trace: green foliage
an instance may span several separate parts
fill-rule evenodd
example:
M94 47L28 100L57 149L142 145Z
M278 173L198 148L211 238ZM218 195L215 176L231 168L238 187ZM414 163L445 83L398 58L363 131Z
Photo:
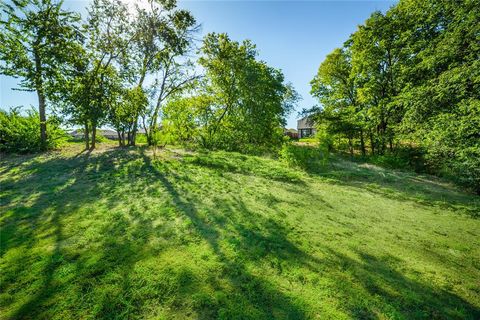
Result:
M299 142L312 143L318 143L319 141L319 139L314 137L309 137L307 138L301 138L297 141Z
M202 153L163 149L156 162L147 148L110 148L82 154L80 144L73 144L60 151L38 155L16 156L7 155L0 158L0 171L1 285L0 296L2 317L6 319L244 319L433 319L478 319L480 299L477 283L479 258L478 234L480 219L464 214L479 212L478 196L467 194L437 178L392 170L336 158L319 174L305 172L274 159L222 151Z
M256 60L257 51L255 47L250 41L246 40L241 43L232 40L225 34L210 33L204 39L199 62L206 71L206 80L202 84L201 95L206 95L210 100L208 105L203 104L201 110L198 121L203 129L200 135L203 145L209 148L219 148L227 150L248 151L275 149L279 147L283 140L283 127L286 115L290 112L298 98L296 93L290 85L284 83L284 77L280 70L267 66L265 62Z
M209 125L211 121L210 111L210 107L212 100L208 95L199 95L197 96L178 98L170 101L163 109L163 126L162 131L166 135L170 136L173 143L177 143L187 145L197 143L206 148L208 137Z
M318 125L323 126L328 134L334 136L334 142L347 139L347 143L336 143L337 147L349 150L351 155L359 149L365 157L367 150L374 156L390 158L406 145L414 145L423 151L428 170L437 174L453 177L465 186L480 193L478 153L480 137L479 133L480 51L480 10L477 1L463 1L459 2L439 1L403 0L385 13L375 12L351 36L341 49L335 49L322 63L316 76L312 81L312 94L319 99L323 107L310 110Z
M45 149L53 149L59 147L62 143L66 141L66 134L59 126L59 120L52 116L48 121L46 145L43 145L40 139L39 131L40 129L38 112L34 110L30 110L24 115L21 114L20 109L15 108L8 111L0 110L0 150L4 152L23 153L36 152Z
M141 87L138 86L130 89L123 89L119 86L117 94L110 94L113 98L108 99L110 103L109 104L108 117L109 121L120 134L121 135L120 144L125 146L125 135L133 139L132 135L135 134L137 121L140 115L144 113L148 104L148 97Z
M461 105L458 109L451 113L443 113L429 119L429 127L425 127L420 138L422 142L428 152L425 157L428 165L436 171L455 180L460 183L471 188L480 194L480 100Z
M136 137L136 143L139 144L146 144L147 142L147 138L145 134L141 133L142 134L137 133L135 139Z

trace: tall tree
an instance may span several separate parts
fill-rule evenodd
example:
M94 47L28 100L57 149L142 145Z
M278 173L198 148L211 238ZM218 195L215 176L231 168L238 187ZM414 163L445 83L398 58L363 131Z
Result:
M322 106L322 110L312 110L314 114L311 118L315 121L325 123L327 131L331 134L339 134L343 135L348 139L350 151L353 155L354 144L353 140L358 137L360 141L360 148L363 155L367 154L364 139L365 115L359 102L355 75L352 71L350 49L348 46L342 49L338 48L328 55L319 68L317 74L311 82L311 94L318 99Z
M89 16L84 30L85 42L85 56L86 66L79 74L79 94L76 99L83 99L77 105L83 108L81 112L85 117L85 129L91 131L91 149L96 147L96 129L107 121L108 111L111 103L115 103L115 98L121 87L125 85L125 75L123 71L123 66L128 60L128 50L136 36L135 30L131 30L128 26L132 19L127 6L119 0L94 0L89 9Z
M206 71L206 79L205 88L206 94L211 96L213 102L209 112L215 115L214 120L210 122L209 131L209 136L213 138L212 144L218 147L238 150L252 145L270 147L280 142L285 117L290 111L297 100L298 96L291 86L285 83L283 75L280 71L267 66L265 62L256 60L257 51L254 45L247 39L241 43L232 40L225 34L210 33L205 37L201 51L202 55L199 62Z
M73 13L62 9L63 1L43 0L23 0L0 3L1 14L0 27L0 74L21 78L20 86L26 91L36 91L38 99L38 112L40 120L40 136L42 147L45 148L47 144L46 114L47 102L50 93L56 90L59 78L67 72L68 62L75 53L77 33L76 24L79 20L79 16Z
M198 29L195 19L190 12L176 7L176 1L168 0L148 0L146 7L136 6L136 15L133 25L136 34L131 47L131 68L134 73L137 87L144 90L145 79L150 75L156 79L151 88L155 97L151 108L137 114L132 123L132 133L129 139L129 144L134 146L138 121L141 114L147 122L146 129L148 142L151 143L151 138L158 126L158 120L162 105L167 98L185 88L196 76L192 71L192 65L185 55L191 52L195 34Z
M376 12L351 36L342 50L349 50L351 57L351 68L349 78L354 80L357 107L347 118L364 117L364 127L369 131L372 152L383 154L388 151L395 156L395 145L405 148L419 148L427 167L434 172L450 176L480 192L480 137L479 132L480 112L480 7L477 0L456 1L440 0L403 0L384 14ZM346 77L341 64L333 62L334 51L322 64L319 73L312 83L312 93L318 97L323 109L318 113L324 119L332 114L325 113L351 99L348 91L341 91L341 82L330 81ZM344 126L345 117L339 117L338 113L328 119L331 126L345 134L350 128ZM336 73L332 79L328 77L327 66ZM418 161L412 158L407 161Z

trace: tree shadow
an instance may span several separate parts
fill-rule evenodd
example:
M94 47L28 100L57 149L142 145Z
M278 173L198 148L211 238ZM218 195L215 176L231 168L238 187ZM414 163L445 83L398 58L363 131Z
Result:
M394 199L414 202L418 204L441 209L446 209L469 215L474 218L480 217L480 197L460 190L455 186L436 177L425 175L420 175L412 172L388 169L386 169L366 163L360 163L344 159L340 157L332 157L329 164L323 168L312 168L307 171L310 175L323 178L326 182L355 188L367 191L383 197Z
M298 270L294 283L312 288L318 285L312 279L323 277L333 281L332 290L339 295L347 316L357 319L376 319L386 315L395 318L422 319L475 319L480 316L478 307L445 290L406 276L394 256L377 257L368 253L352 250L353 254L346 255L321 244L315 250L323 252L321 259L307 250L292 236L294 226L271 213L276 210L273 204L267 213L254 208L236 193L225 196L212 194L205 200L205 193L194 192L207 187L196 179L196 171L205 168L222 173L220 168L177 159L170 163L152 160L145 148L109 150L99 154L83 154L63 157L53 156L39 161L19 163L23 171L33 173L3 180L12 190L2 195L1 240L2 268L0 291L10 293L12 298L1 301L1 308L15 302L14 311L4 317L13 319L62 318L128 319L144 317L148 305L163 306L171 310L192 309L190 316L202 319L308 319L319 315L303 296L279 285L265 274L265 266L279 278L291 278L291 270ZM147 261L168 251L176 255L197 240L193 236L186 242L169 229L169 223L181 218L190 223L181 232L190 232L209 248L218 268L206 279L200 279L190 267L185 265L149 265ZM161 216L162 203L167 203L179 213ZM158 201L148 205L141 202L143 193ZM282 179L260 174L263 179L284 183ZM124 197L126 193L137 194L141 201L130 203L134 197ZM13 301L19 291L28 293L21 301ZM266 192L257 196L277 202ZM245 174L243 170L232 169L232 173ZM231 179L230 175L221 175L220 179ZM48 249L38 252L39 244Z
M100 234L95 264L91 263L92 255L84 248L71 246L71 239L82 235L80 230L65 234L64 225L79 217L72 214L102 199L108 199L107 206L115 207L122 197L101 197L107 192L112 191L112 169L115 165L120 170L134 158L121 150L113 149L93 156L87 152L72 156L46 155L41 160L17 164L23 171L31 173L17 178L4 179L2 187L13 191L2 194L1 244L2 272L0 292L16 292L20 289L33 292L17 302L9 294L2 304L16 302L18 306L8 317L12 319L50 318L42 312L53 312L55 303L51 299L72 284L63 282L61 275L64 269L74 267L72 279L78 287L82 287L84 280L88 282L95 281L95 275L99 276L117 267L125 271L130 269L136 258L140 259L137 248L145 246L144 240L137 236L134 246L131 242L119 241L111 236L122 234L121 228L126 226L125 219L113 219L112 223L99 230ZM136 234L145 234L151 226L145 221L137 221L133 219L128 221L128 225L133 222L137 228ZM100 308L95 318L99 318L110 313ZM128 272L124 272L124 277L128 279ZM105 300L105 306L111 305ZM87 242L84 247L91 246ZM42 245L46 247L44 251Z
M227 278L233 288L233 292L227 292L228 297L219 303L210 303L207 309L203 308L197 311L201 318L215 318L220 317L230 319L269 319L278 317L288 319L306 319L307 315L299 305L284 293L279 291L270 283L251 273L245 265L246 261L239 255L231 256L226 253L220 242L234 240L225 237L224 232L225 225L220 221L213 222L200 214L194 204L201 199L196 199L190 195L184 194L175 187L175 182L183 179L177 174L172 172L159 169L146 154L142 152L143 159L148 170L153 173L166 189L171 197L176 207L180 209L183 214L189 218L195 229L209 245L223 266L223 276ZM301 251L288 241L279 226L273 225L275 241L280 243L295 255L300 255ZM245 238L253 234L247 227L238 225L237 232L241 235L236 243L241 243ZM251 260L253 256L246 256L247 251L253 250L246 245L238 248L243 256ZM272 239L266 238L262 240L268 245L273 244ZM215 212L223 209L231 210L232 208L216 206ZM241 206L246 217L249 213L242 204L236 203ZM227 223L232 227L238 220ZM262 236L257 233L255 242ZM230 211L232 217L234 211ZM257 224L263 224L259 220Z
M189 164L205 167L220 172L228 172L254 176L258 176L275 181L284 182L295 184L304 185L304 182L298 173L278 163L266 160L259 157L247 156L233 152L226 153L217 151L217 152L195 154L193 155L188 154L183 156L182 160Z
M345 297L359 297L345 300L351 302L346 305L352 318L359 319L381 319L380 315L388 315L392 318L417 319L478 319L480 315L480 309L454 294L435 286L431 283L419 282L413 274L408 278L405 274L405 270L399 271L403 266L402 261L392 255L377 256L358 250L353 250L353 257L328 248L328 257L325 262L332 270L340 270L332 273L334 279L342 284L337 288Z

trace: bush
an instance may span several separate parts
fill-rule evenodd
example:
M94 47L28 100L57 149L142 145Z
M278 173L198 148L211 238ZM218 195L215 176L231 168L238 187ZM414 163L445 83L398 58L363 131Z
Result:
M299 167L306 170L317 170L323 168L327 164L328 160L328 149L324 145L312 146L303 146L290 143L285 143L282 148L280 152L280 159L285 162L291 166Z
M366 156L366 159L370 162L379 166L392 169L413 170L418 173L422 173L428 171L425 165L424 154L422 150L418 148L410 147L399 147L392 153L388 153L381 155Z
M19 108L14 108L9 111L0 110L0 150L4 152L13 152L24 153L41 151L40 130L40 124L39 115L36 110L29 110L26 115L21 115ZM46 149L54 149L67 139L66 134L59 126L59 120L52 116L47 122L47 140Z
M147 138L146 134L141 133L137 133L135 137L136 143L139 144L147 144Z

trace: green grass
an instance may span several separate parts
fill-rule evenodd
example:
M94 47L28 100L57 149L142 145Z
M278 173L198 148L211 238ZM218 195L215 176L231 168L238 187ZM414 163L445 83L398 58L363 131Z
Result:
M312 173L292 168L276 160L225 152L193 153L179 149L163 151L156 160L146 148L117 149L110 146L89 154L80 152L81 144L71 144L61 151L41 155L3 156L0 165L1 206L0 317L6 319L480 319L480 197L465 193L440 180L334 158L329 165Z

